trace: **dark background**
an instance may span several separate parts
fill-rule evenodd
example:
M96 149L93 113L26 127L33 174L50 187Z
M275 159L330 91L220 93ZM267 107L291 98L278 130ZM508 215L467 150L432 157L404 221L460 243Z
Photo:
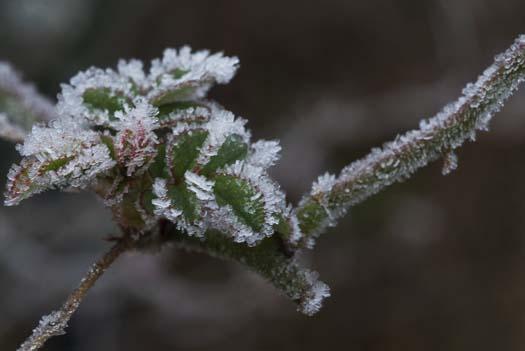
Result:
M438 163L427 167L406 183L398 184L353 209L337 228L331 229L303 259L332 287L332 295L320 313L311 319L295 312L295 306L262 280L241 266L167 248L160 255L129 254L117 263L90 294L71 323L66 336L51 340L44 350L327 350L523 350L525 339L525 93L518 93L491 124L491 132L478 134L478 141L459 150L460 169L444 178ZM525 1L477 0L405 1L268 0L264 1L0 0L0 59L10 60L50 98L59 91L59 84L87 66L115 66L119 57L149 59L160 56L164 48L188 44L197 49L207 48L239 56L242 68L231 84L213 89L212 96L233 112L248 119L255 138L279 138L283 145L283 158L273 173L295 203L318 175L327 170L335 172L370 149L417 125L418 119L433 115L446 103L456 99L464 85L475 78L525 27ZM101 239L115 231L108 213L93 195L49 192L13 208L0 208L0 350L14 350L41 317L57 307L78 281L91 262L109 245ZM17 155L11 144L0 142L0 173L4 176Z

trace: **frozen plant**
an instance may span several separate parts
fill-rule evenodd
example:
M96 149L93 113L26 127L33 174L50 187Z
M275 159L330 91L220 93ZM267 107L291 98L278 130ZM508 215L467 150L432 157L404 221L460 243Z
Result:
M418 169L439 158L444 158L443 175L457 168L456 149L466 140L474 140L477 130L487 130L490 119L525 78L525 36L520 36L506 52L496 57L494 63L472 84L467 85L461 97L433 117L420 123L419 129L407 132L344 168L338 176L327 173L319 177L297 206L288 204L284 193L267 172L278 161L281 148L278 141L253 141L245 120L206 99L207 91L215 84L229 83L236 71L239 59L202 51L192 53L188 46L179 50L167 49L162 59L153 60L147 72L139 60L120 61L116 70L92 68L78 74L62 87L56 107L51 107L6 64L0 64L0 135L12 141L24 140L16 147L23 159L9 170L5 202L8 207L47 189L85 189L95 192L111 210L121 233L114 247L95 264L61 308L44 318L19 350L37 350L50 338L63 333L69 320L90 288L119 255L129 250L152 250L170 242L178 247L236 261L259 273L298 305L298 310L308 315L318 313L324 299L330 295L329 287L318 279L318 274L300 266L295 259L301 250L314 248L317 237L355 205L389 185L406 179ZM29 132L27 121L20 114L38 121Z

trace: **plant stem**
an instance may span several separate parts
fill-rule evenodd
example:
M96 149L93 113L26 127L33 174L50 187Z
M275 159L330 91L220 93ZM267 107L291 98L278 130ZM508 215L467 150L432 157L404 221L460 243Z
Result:
M97 261L92 266L81 281L78 287L70 294L65 302L58 311L55 311L41 319L38 326L34 329L32 334L18 349L18 351L32 351L40 349L50 337L59 335L63 335L69 321L90 289L94 286L97 281L119 256L131 247L130 239L124 238L118 241L112 248Z
M393 183L405 180L420 168L445 155L449 155L453 167L446 167L451 162L446 162L444 174L455 168L455 156L452 152L467 140L475 140L476 130L487 130L489 122L494 113L498 112L505 102L525 79L525 34L516 39L513 45L504 53L496 56L495 61L478 79L476 83L467 85L461 97L455 102L447 106L433 118L421 121L419 129L407 132L381 148L373 149L368 155L344 168L338 177L327 175L320 177L310 193L304 196L296 211L304 237L298 247L313 247L315 238L325 231L327 227L335 225L337 219L343 216L350 207L375 194Z

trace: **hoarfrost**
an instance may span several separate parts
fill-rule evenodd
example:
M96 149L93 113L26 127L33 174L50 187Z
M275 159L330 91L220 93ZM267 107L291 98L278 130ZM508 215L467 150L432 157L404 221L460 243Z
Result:
M238 161L232 165L227 167L224 171L227 174L233 175L245 180L252 186L262 195L262 199L264 203L265 217L263 228L260 233L257 233L258 240L260 240L267 236L272 236L274 229L274 225L278 224L278 219L277 215L286 211L286 205L285 196L277 183L271 180L264 169L242 161Z
M247 121L241 118L235 118L234 114L225 110L218 110L213 113L209 121L205 126L205 127L208 132L208 136L203 145L197 162L204 165L209 161L211 157L216 155L218 151L228 136L233 135L237 135L241 136L244 142L248 143L251 136L249 132L244 128Z
M249 163L255 166L261 167L266 169L274 165L280 158L281 146L279 145L279 141L271 140L273 141L259 140L251 145L251 152L248 159Z
M34 126L24 143L17 148L21 155L25 157L20 166L14 165L10 171L5 201L6 205L16 205L23 199L47 189L68 187L81 188L88 186L97 175L113 167L115 163L111 158L107 147L100 142L100 137L96 132L82 129L73 121L68 119L64 119L51 122L50 127L40 126Z
M307 283L310 288L302 298L298 310L306 315L311 316L318 312L322 306L323 300L328 297L330 297L330 288L323 282L318 280L319 274L314 271L306 271L304 275L305 279Z
M181 215L182 215L182 211L174 207L171 200L168 196L168 192L166 180L161 178L156 178L153 187L153 192L156 197L152 202L155 208L154 213L160 217L164 217L169 220L176 223Z
M197 198L201 201L210 201L214 199L213 188L214 182L209 180L203 176L200 176L192 172L187 171L185 174L186 183L189 189L196 194Z
M116 139L115 146L118 162L122 165L127 168L127 176L131 176L139 169L143 169L153 160L156 155L157 151L156 147L159 142L157 135L153 131L159 127L158 120L154 117L159 113L157 109L140 98L135 104L135 109L125 105L125 111L118 111L114 114L118 121L110 123L118 132L115 138Z

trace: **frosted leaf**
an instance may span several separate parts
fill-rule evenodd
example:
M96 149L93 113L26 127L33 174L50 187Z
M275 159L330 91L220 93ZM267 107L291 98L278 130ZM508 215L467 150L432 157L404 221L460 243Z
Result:
M238 58L234 57L224 57L222 53L218 53L210 55L209 51L200 51L192 53L190 47L186 46L177 51L176 49L166 49L162 60L153 60L150 72L149 78L155 88L147 95L153 100L158 100L164 95L175 90L182 88L187 90L183 96L188 100L205 97L204 96L214 83L225 84L229 82L233 77L238 67Z
M5 200L4 204L7 206L12 206L16 205L21 201L31 196L44 190L44 189L33 184L31 176L37 172L39 165L35 159L23 159L19 165L13 165L9 171L7 177L7 185L5 195Z
M186 130L198 128L202 126L202 124L208 121L210 117L210 109L203 107L188 107L190 108L179 109L159 118L159 124L163 127L173 126L173 134L180 134L186 131Z
M14 124L9 120L7 115L3 113L0 113L0 137L10 141L18 142L23 140L26 135L26 131L18 125Z
M23 199L47 189L68 187L83 188L91 184L95 177L113 167L115 163L111 158L108 148L100 142L100 136L95 132L82 129L71 120L64 119L52 122L50 127L34 126L31 132L27 137L23 145L19 145L17 148L21 155L26 157L22 161L20 166L14 165L10 172L6 195L6 205L15 205Z
M255 233L255 241L259 241L265 237L273 235L274 230L274 226L278 224L278 215L286 212L286 205L285 196L277 183L270 179L265 170L242 161L237 161L236 163L225 168L225 174L229 174L240 178L247 181L257 192L257 196L262 195L261 199L264 204L264 209L265 215L263 227L260 233Z
M57 109L60 116L69 116L78 119L84 119L90 123L96 125L106 125L113 117L115 111L122 110L125 103L129 102L134 95L132 92L133 85L129 77L120 74L110 69L104 70L92 67L85 71L79 73L70 80L70 84L62 84L62 92L58 96L58 100ZM91 102L97 102L100 101L100 105L98 104L92 105Z
M197 160L198 164L204 165L209 162L211 157L217 155L218 151L225 141L227 137L234 134L240 136L245 143L249 143L251 135L245 128L245 125L247 121L241 118L236 118L231 112L224 110L218 110L213 112L209 121L204 127L208 132L208 136L203 145L199 156Z
M300 227L298 218L295 210L292 205L288 205L283 213L283 217L286 222L287 228L287 233L282 234L286 234L286 238L287 242L293 246L291 247L296 247L300 242L303 238L303 234Z
M119 164L127 169L127 176L131 176L138 170L144 170L155 157L157 152L156 146L159 142L157 135L153 131L158 128L158 120L154 117L158 114L158 110L143 100L139 100L135 102L136 107L132 108L126 105L124 111L117 111L115 114L116 121L111 124L118 132L115 138L115 146L116 156Z
M213 190L214 182L209 180L202 176L200 176L192 172L188 171L185 174L185 178L188 189L196 194L198 200L203 201L212 201L214 198Z
M166 180L161 178L156 178L153 187L153 192L156 197L152 202L155 208L154 213L159 217L163 217L175 223L176 223L181 216L182 215L182 211L174 207L171 200L168 196L168 192Z
M181 200L181 195L187 194L184 189L171 187L171 190L177 189L177 195L171 194L168 188L168 184L165 179L156 178L153 189L156 197L152 202L155 208L154 212L157 217L165 218L174 223L178 229L187 233L188 235L202 237L208 228L206 220L208 211L213 208L206 207L210 205L215 208L213 205L214 201L205 195L208 190L210 185L208 181L201 180L197 175L193 176L188 172L187 182L191 184L190 189L186 190L193 194L198 191L197 199L203 201L199 204L190 210L189 198L184 198L187 200ZM180 202L181 208L177 207L174 201L173 196ZM191 212L191 216L188 216L188 212ZM205 200L198 199L199 196ZM193 213L194 209L198 213Z
M210 227L220 231L232 237L235 242L241 243L245 243L250 246L256 245L262 238L244 223L239 220L233 209L229 206L223 206L213 211L211 211L206 219Z
M279 160L280 156L281 147L278 141L271 141L261 140L256 142L251 145L251 152L248 158L247 162L255 166L261 167L266 169L272 166Z

